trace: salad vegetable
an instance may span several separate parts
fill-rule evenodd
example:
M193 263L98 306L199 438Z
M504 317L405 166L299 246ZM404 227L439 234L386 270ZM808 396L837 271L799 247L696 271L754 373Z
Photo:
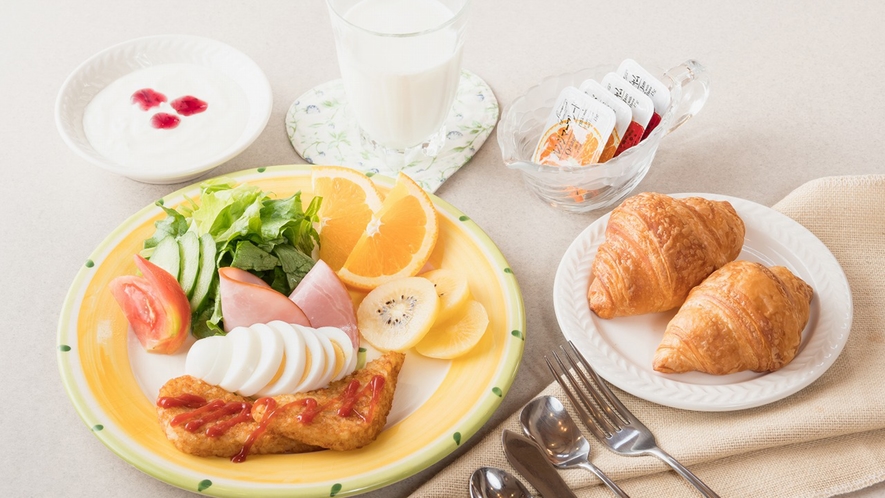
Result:
M218 293L217 268L231 266L248 271L265 281L274 289L286 295L290 294L315 262L310 256L320 239L314 226L319 220L317 214L322 199L316 196L304 210L299 192L285 199L274 199L257 187L249 184L238 184L230 178L217 178L202 183L199 202L189 198L176 210L158 204L168 216L155 223L156 231L144 244L141 254L176 276L190 301L194 336L199 338L224 333L219 324L223 318ZM178 248L179 258L170 258L168 247L173 241Z
M111 293L124 312L138 340L147 351L162 354L171 354L178 350L186 339L191 319L187 297L176 280L170 273L135 254L135 263L142 276L129 275L116 277L109 284Z

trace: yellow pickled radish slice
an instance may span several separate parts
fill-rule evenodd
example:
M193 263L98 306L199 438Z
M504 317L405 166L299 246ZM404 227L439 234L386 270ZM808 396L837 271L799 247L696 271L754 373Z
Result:
M464 314L446 322L435 324L419 343L415 347L416 351L425 356L442 359L450 359L466 354L478 343L487 329L489 322L488 314L482 304L477 301L471 300L466 304Z
M421 340L436 320L439 307L439 298L433 285L429 280L419 277L406 277L380 285L366 295L359 307L357 313L358 326L363 338L379 350L386 351L407 351Z
M464 307L471 298L468 281L459 273L453 270L447 269L435 269L418 276L428 279L434 284L437 293L440 299L440 309L436 321L438 323L444 322L463 312Z

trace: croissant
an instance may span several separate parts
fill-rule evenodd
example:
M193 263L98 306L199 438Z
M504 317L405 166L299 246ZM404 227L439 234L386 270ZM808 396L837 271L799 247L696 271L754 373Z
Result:
M728 201L714 201L696 197L677 199L659 193L642 193L627 199L612 212L605 233L605 240L600 246L592 266L593 279L588 290L589 307L601 318L609 318L670 310L681 305L691 289L714 271L740 254L745 234L744 223Z
M698 371L716 375L722 375L747 370L766 372L778 370L792 361L798 351L802 332L808 320L813 291L811 287L784 267L767 268L762 264L745 261L736 261L727 264L715 272L691 292L682 307L669 323L654 358L653 369L665 373L680 373L690 371Z

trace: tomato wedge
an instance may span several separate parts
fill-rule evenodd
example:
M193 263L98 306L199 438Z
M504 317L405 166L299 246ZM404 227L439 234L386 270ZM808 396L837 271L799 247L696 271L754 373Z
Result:
M109 287L112 294L122 309L130 325L141 344L150 353L171 354L178 350L186 339L190 329L190 309L188 299L173 275L135 254L135 264L143 276L125 276L117 277L110 282Z

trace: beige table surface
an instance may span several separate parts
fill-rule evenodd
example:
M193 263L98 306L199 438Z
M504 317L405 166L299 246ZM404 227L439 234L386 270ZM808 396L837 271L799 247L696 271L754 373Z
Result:
M339 77L328 15L322 0L155 0L148 2L97 0L6 0L0 7L0 128L0 251L4 272L0 284L0 377L5 394L0 411L0 496L184 496L188 494L145 475L107 450L78 417L62 386L56 362L56 327L63 299L83 260L112 229L138 210L179 186L144 185L106 172L75 156L60 139L54 123L54 100L63 80L79 63L105 47L134 37L172 33L201 35L226 42L252 57L271 81L275 106L268 126L250 149L214 171L219 174L262 165L303 163L288 143L282 120L291 102L311 86ZM475 0L463 64L489 82L503 108L542 77L630 57L668 67L693 57L707 66L713 91L702 113L664 141L655 163L638 189L665 192L707 192L731 195L771 205L808 180L827 175L884 173L882 127L885 114L884 2L651 1L605 2L578 0ZM482 433L491 429L547 385L550 378L538 358L561 339L551 306L554 270L570 241L599 214L569 215L546 207L524 190L519 174L504 167L494 134L473 160L438 191L439 195L470 215L499 246L518 276L528 313L525 357L513 387ZM478 435L439 465L367 496L405 496L479 439ZM885 485L851 495L855 497L885 496Z

